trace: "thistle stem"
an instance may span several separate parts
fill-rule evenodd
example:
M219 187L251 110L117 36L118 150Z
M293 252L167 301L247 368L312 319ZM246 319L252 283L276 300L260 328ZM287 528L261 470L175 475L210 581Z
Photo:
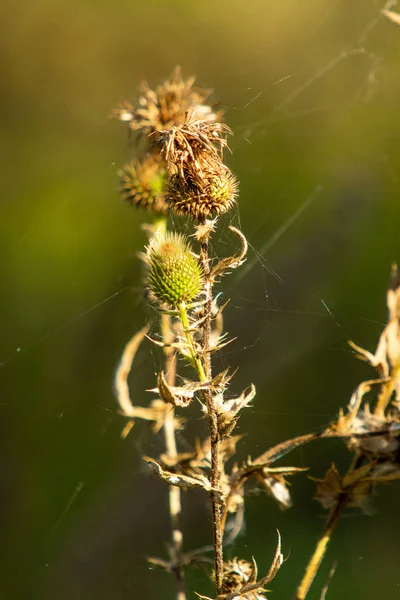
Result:
M200 382L204 382L207 381L207 377L201 361L199 357L196 352L194 345L193 340L190 329L190 325L187 310L186 305L183 301L178 307L179 313L179 317L182 324L185 337L189 350L192 363L197 372Z
M330 514L325 528L319 540L316 545L314 552L310 558L304 575L298 587L295 600L304 600L306 597L325 555L329 543L339 521L341 515L347 503L347 496L343 495L332 510Z
M183 560L182 559L183 537L181 522L181 516L182 512L181 503L181 489L176 486L169 486L169 509L171 529L171 544L173 555L173 560L175 565L176 587L176 600L186 600ZM175 385L176 373L176 363L177 359L176 352L169 344L172 338L170 317L164 313L161 317L161 327L162 337L165 344L164 349L164 366L167 382L171 386ZM167 455L173 459L177 456L176 434L175 427L175 412L173 408L166 413L164 424L164 436Z
M222 590L223 556L223 536L221 504L215 491L210 493L212 506L215 562L215 574L216 579L217 593L220 594ZM215 490L219 490L219 446L218 417L215 408L210 390L205 390L204 395L207 407L209 422L211 446L211 474L210 479L211 487ZM189 350L192 364L196 369L200 382L210 381L212 377L211 362L204 359L205 367L196 352L191 333L189 320L185 303L181 303L178 308L179 312L179 316L183 327L185 337ZM207 314L203 327L203 346L204 356L209 357L209 338L211 329L210 325L211 309L211 305L207 298L206 307ZM208 321L208 327L205 326Z
M200 257L205 275L205 289L206 295L205 312L205 316L202 333L204 369L207 381L211 381L212 377L212 370L210 348L212 297L212 281L210 277L209 254L209 243L207 238L202 242ZM215 578L217 595L222 594L223 580L223 539L222 516L222 506L216 492L214 491L209 494L212 505L215 571ZM220 440L218 428L218 416L211 390L207 389L204 394L207 405L209 424L211 447L211 467L210 482L213 489L218 491L220 487L220 473L219 446Z

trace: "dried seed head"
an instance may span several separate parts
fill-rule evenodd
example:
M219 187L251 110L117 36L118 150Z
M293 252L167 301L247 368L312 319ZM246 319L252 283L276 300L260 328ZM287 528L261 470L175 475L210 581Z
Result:
M152 154L148 154L144 160L133 160L127 164L119 171L120 183L119 189L123 198L133 206L153 211L153 212L165 214L168 209L164 193L166 174L166 169L164 163L157 157Z
M149 267L148 282L150 289L159 301L175 308L183 302L190 303L200 294L203 286L203 271L199 261L192 251L190 246L183 236L173 233L168 233L164 235L158 234L151 239L144 258Z
M240 591L241 587L248 582L253 573L253 565L247 561L236 558L232 560L227 561L224 563L223 582L223 593L231 593Z
M166 161L172 163L177 167L183 176L182 169L185 162L189 160L195 161L199 154L205 153L214 156L221 157L224 148L228 146L226 136L233 133L227 125L216 122L210 122L206 120L195 120L193 113L186 115L185 122L180 126L171 127L171 129L158 131L154 137L159 148Z
M238 184L234 175L222 162L219 157L205 154L199 155L195 161L187 161L183 167L183 176L178 173L171 176L166 185L166 200L170 209L178 214L189 215L196 219L203 220L227 212L233 205L238 193Z
M223 580L222 593L231 598L233 594L238 594L237 598L239 599L239 597L244 600L264 600L265 598L264 591L261 584L258 588L254 578L256 574L255 569L255 563L251 563L245 560L235 558L224 563ZM250 585L251 589L247 590Z
M165 81L153 91L145 81L140 86L141 95L135 108L128 103L123 101L113 112L112 117L128 123L131 129L141 135L146 136L153 132L178 126L184 123L187 111L191 111L196 119L201 119L211 122L218 120L222 116L222 112L214 112L211 106L205 103L212 91L193 87L195 79L192 77L184 81L182 77L180 68L176 67L170 79Z

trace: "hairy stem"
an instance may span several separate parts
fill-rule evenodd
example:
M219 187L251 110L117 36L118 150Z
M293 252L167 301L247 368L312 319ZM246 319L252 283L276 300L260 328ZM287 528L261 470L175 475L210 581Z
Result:
M183 301L178 307L179 313L179 317L181 321L185 337L188 347L190 354L192 366L196 369L199 379L202 383L207 381L207 377L201 361L199 357L196 352L192 336L190 329L190 325L186 307L186 305Z
M205 315L202 331L203 336L202 341L203 359L205 374L208 381L212 380L212 370L210 350L211 321L212 301L212 282L210 278L209 253L208 237L201 245L201 250L200 257L205 275L206 279L205 290L206 294ZM222 594L223 574L223 540L222 517L222 506L216 492L211 492L210 497L212 505L213 523L214 552L215 568L215 575L217 595ZM220 486L219 453L219 445L218 416L211 390L207 389L205 393L205 399L207 404L209 425L211 446L211 468L210 481L211 485L214 490L219 490Z
M298 587L295 600L304 600L306 597L316 575L326 552L328 544L339 521L341 515L347 503L347 496L343 495L330 513L326 526L321 536L309 561L304 575Z
M176 600L186 600L184 576L184 570L182 558L183 536L181 524L181 489L176 486L169 486L169 508L171 528L171 545L175 567L176 585ZM165 344L164 349L164 370L166 374L167 383L172 386L175 385L176 373L176 351L168 345L172 340L170 317L164 313L161 317L161 325L162 337ZM177 457L177 452L174 409L172 408L166 415L164 423L164 434L166 450L167 455L173 459Z

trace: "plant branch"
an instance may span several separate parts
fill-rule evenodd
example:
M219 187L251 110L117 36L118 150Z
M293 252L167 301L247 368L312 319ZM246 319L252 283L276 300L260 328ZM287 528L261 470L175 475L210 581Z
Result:
M205 289L206 294L205 313L205 317L202 328L203 336L203 355L205 375L209 382L212 378L212 371L210 347L211 323L212 299L212 280L210 276L209 253L209 238L207 237L201 242L201 249L200 258L206 278ZM216 492L211 492L210 497L212 505L215 571L215 576L217 595L222 594L223 576L223 540L222 517L222 508L220 498ZM204 394L207 405L211 446L211 470L210 479L211 487L215 490L220 490L219 451L219 445L218 416L211 390L207 389Z
M186 600L183 559L183 536L181 522L181 489L176 486L169 486L169 508L171 528L171 538L172 556L175 567L174 571L176 578L176 600ZM177 355L175 350L169 344L173 337L171 330L171 322L170 317L166 314L161 314L161 327L162 337L165 344L164 349L164 368L168 384L172 386L175 385ZM173 407L166 414L164 424L164 436L167 456L174 460L177 455L176 435L175 426L175 411Z
M348 498L347 495L343 495L339 500L336 505L331 511L325 528L319 540L316 545L314 552L310 558L304 575L298 587L295 600L304 600L306 597L316 575L326 552L329 543L333 533L337 526L341 515L347 503Z

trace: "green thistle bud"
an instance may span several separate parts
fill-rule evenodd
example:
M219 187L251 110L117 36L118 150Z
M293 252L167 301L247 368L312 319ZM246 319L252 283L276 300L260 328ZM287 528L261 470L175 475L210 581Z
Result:
M147 209L164 215L167 211L167 204L165 200L164 191L166 173L164 164L159 158L150 154L141 161L137 160L132 161L126 165L119 171L120 183L120 192L124 199L134 206Z
M145 260L149 268L148 277L148 284L152 292L161 303L165 303L174 308L178 307L182 302L189 303L196 299L203 287L203 271L199 261L193 253L190 246L183 236L173 233L157 234L150 240L145 256Z

